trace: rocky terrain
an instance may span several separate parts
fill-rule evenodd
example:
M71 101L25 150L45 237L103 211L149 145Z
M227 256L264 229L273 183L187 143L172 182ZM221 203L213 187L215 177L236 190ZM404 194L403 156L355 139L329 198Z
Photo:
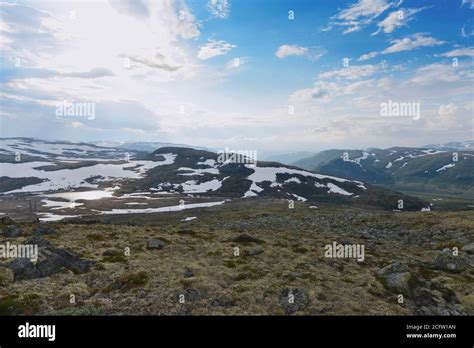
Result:
M473 263L474 216L463 209L442 211L439 197L409 195L352 178L323 174L275 162L255 161L248 157L221 157L222 153L177 146L161 146L153 152L142 152L144 143L128 149L120 146L16 138L0 139L0 315L123 315L466 315L474 313ZM362 168L371 157L363 154L347 162ZM23 245L38 249L34 256L15 255ZM421 152L407 157L413 159L438 156Z
M18 223L7 217L1 219L0 244L37 244L39 249L38 261L0 259L0 315L40 314L75 315L417 315L474 315L474 216L468 212L396 212L370 211L352 207L298 202L291 208L286 200L269 198L251 198L217 206L156 214L138 214L82 217L53 223L26 222ZM325 246L335 243L342 245L362 245L366 248L363 262L352 258L329 258L325 253Z

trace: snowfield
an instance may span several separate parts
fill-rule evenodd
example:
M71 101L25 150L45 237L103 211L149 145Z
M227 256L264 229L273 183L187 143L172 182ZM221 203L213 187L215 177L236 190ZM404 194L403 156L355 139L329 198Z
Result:
M363 189L366 189L362 182L349 180L341 178L313 173L307 171L282 167L251 167L247 164L246 167L255 171L247 177L247 179L253 181L248 191L244 194L243 198L257 196L259 192L264 190L257 184L267 181L271 182L271 187L282 187L281 183L277 183L277 174L300 175L308 177L312 177L318 179L328 179L340 182L352 182L357 183L357 186ZM345 195L351 195L353 194L344 190L336 185L331 183L325 184L321 184L315 183L316 187L328 187L328 193L335 193ZM293 182L301 183L300 179L295 177L286 180L284 184ZM306 200L306 198L298 196L300 200Z
M45 159L70 160L86 159L91 160L97 160L114 159L112 160L124 159L127 153L125 150L120 149L100 147L82 143L66 142L50 142L37 139L31 142L20 138L12 138L8 139L0 139L0 154L10 155L14 155L19 152L22 156L26 155L40 157ZM129 154L133 154L132 150Z
M41 192L83 187L90 188L98 188L97 184L86 183L86 179L96 177L100 177L95 181L107 181L120 178L130 178L135 179L143 177L147 170L155 167L174 163L175 155L171 154L164 154L165 160L156 162L152 161L132 161L120 164L101 164L73 169L64 169L48 171L37 169L44 166L58 165L53 162L31 162L9 163L0 163L0 173L4 176L12 178L17 178L36 177L44 180L43 182L22 187L21 189L13 190L5 193L32 192Z

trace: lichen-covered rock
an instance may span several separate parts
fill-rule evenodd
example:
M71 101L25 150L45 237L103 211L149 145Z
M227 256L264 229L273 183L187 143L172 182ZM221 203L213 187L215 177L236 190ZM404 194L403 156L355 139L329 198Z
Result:
M415 288L417 283L416 279L413 275L409 270L408 266L397 261L377 271L377 274L381 280L382 284L389 290L396 293L405 295L410 296Z
M474 243L471 243L466 245L461 249L465 252L472 255L473 253L474 255Z
M468 258L464 254L453 255L450 250L445 252L440 252L434 259L432 263L432 268L436 270L446 271L452 273L460 273L466 270L470 265Z
M42 235L50 235L57 234L57 232L54 228L47 226L38 226L33 229L33 234Z
M284 288L281 292L279 301L280 305L283 309L286 315L292 314L296 312L304 310L308 306L309 302L309 297L305 289L299 288Z
M20 236L23 234L23 230L18 226L14 225L9 225L2 230L2 234L4 237L15 238Z
M151 239L147 241L147 249L151 250L154 249L163 249L165 245L165 244L162 240L156 239Z
M37 237L33 237L26 241L25 244L33 244L36 240L38 247L38 260L35 262L28 258L18 258L12 261L7 267L12 271L14 276L14 280L20 280L46 277L59 272L63 268L69 269L75 273L84 273L88 271L93 262L94 261L82 259L74 253L64 249L55 248L48 242Z

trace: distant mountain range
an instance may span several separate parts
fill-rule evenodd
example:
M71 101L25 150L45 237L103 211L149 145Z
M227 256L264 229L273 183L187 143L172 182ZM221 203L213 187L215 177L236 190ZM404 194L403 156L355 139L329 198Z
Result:
M423 146L423 148L427 148L441 150L449 151L456 150L465 150L474 151L474 141L465 141L463 142L452 142L441 144L432 144Z
M118 194L147 194L215 197L232 199L271 198L306 202L314 202L351 205L389 210L400 210L399 201L403 201L403 210L419 210L429 207L429 203L421 199L368 184L358 180L320 174L275 162L259 162L255 164L251 159L244 156L234 158L230 153L224 161L216 152L180 147L162 147L149 154L137 152L137 157L124 158L124 149L118 148L106 147L83 143L51 142L25 138L20 139L0 139L0 192L11 194L40 193L50 193L56 191L76 190L81 188L113 190ZM15 152L23 153L21 161L14 161Z
M147 153L152 152L160 148L165 147L175 147L192 148L204 150L209 150L208 148L183 144L179 144L160 142L117 142L99 141L95 141L97 142L92 142L92 144L103 147L108 147L112 148L125 149L134 151L147 152Z
M396 147L385 149L352 150L346 149L322 151L312 156L293 162L293 165L312 171L327 175L333 175L378 185L383 185L397 189L413 189L419 191L427 190L454 191L465 193L472 192L474 184L474 159L473 142L463 142L429 146L421 148Z

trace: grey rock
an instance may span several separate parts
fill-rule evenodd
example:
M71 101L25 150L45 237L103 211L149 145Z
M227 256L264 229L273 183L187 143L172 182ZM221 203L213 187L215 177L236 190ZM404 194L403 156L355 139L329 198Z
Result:
M287 316L296 312L304 310L308 306L309 302L309 297L307 293L304 289L300 288L284 288L281 292L279 303Z
M301 278L302 274L298 272L292 271L294 272L290 272L288 275L289 278L292 279Z
M156 249L164 249L162 248L166 245L165 244L162 240L156 239L151 239L147 241L147 249L151 250Z
M383 285L389 290L396 293L400 293L409 296L412 294L417 284L417 281L406 265L397 261L377 271L377 275L378 275Z
M438 254L433 260L431 265L433 269L438 270L444 271L452 273L460 273L466 270L470 265L469 259L463 254L458 254L457 256L453 255L451 251L449 253L445 252L438 253Z
M187 278L189 278L194 276L194 274L192 270L188 268L187 267L184 273L184 277Z
M22 229L18 226L14 225L9 225L2 230L2 235L5 237L13 238L21 236L23 233Z
M39 247L37 248L52 247L51 243L47 240L42 238L41 236L35 235L25 240L24 244L32 245L36 245Z
M461 249L465 252L472 255L473 253L474 255L474 243L471 243L466 245Z
M36 263L33 263L29 258L18 258L12 261L7 267L12 270L14 277L14 281L19 280L40 278L49 276L59 272L63 269L68 269L76 273L84 273L88 271L90 267L94 262L90 260L81 259L79 256L67 250L52 247L50 243L42 243L38 240L39 244L38 249L38 259Z
M248 250L247 253L248 256L255 256L263 253L263 249L261 247L257 246L258 247L253 247Z
M188 288L176 294L176 299L179 300L181 295L184 295L184 298L185 302L189 302L201 300L207 298L207 291L206 291L202 289L192 288Z
M42 235L50 235L57 234L57 232L54 228L47 226L38 226L33 229L33 234Z

